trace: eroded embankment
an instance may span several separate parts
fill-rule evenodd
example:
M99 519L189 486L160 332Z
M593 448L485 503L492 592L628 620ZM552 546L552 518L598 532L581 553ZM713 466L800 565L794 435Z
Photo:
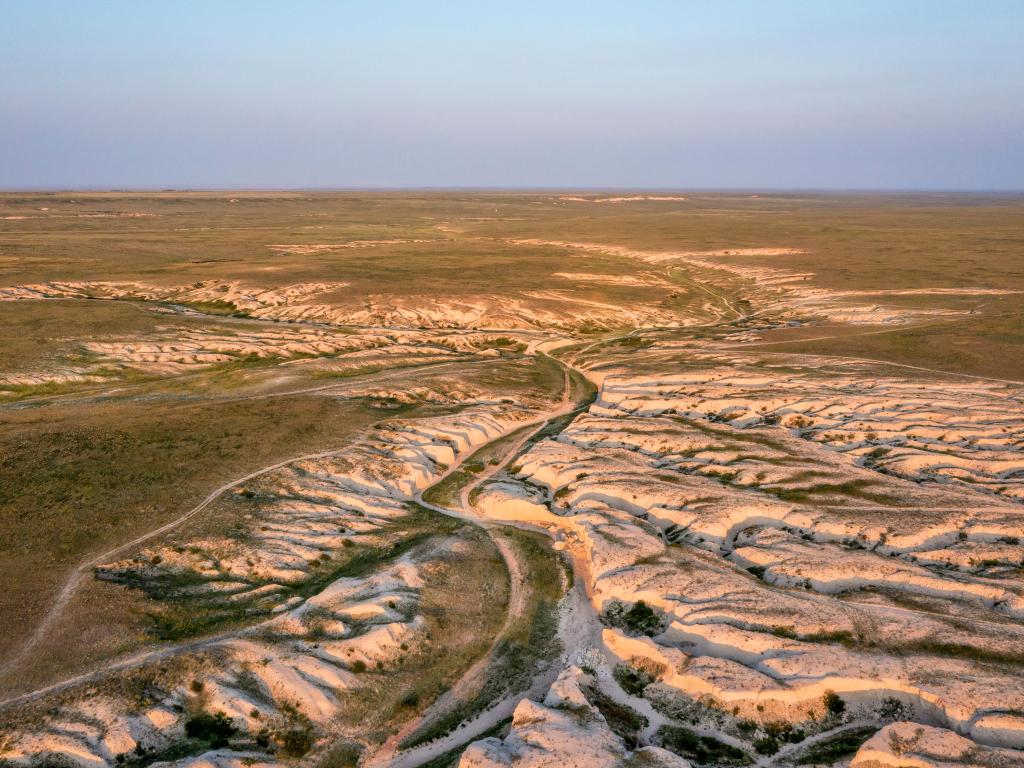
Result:
M241 535L152 546L127 559L101 565L98 575L143 591L160 606L154 614L153 630L168 640L241 624L251 625L208 642L142 658L131 669L89 676L92 698L87 705L74 685L50 692L44 715L32 715L39 708L8 709L7 720L14 734L4 756L20 764L63 758L85 765L124 761L146 763L182 752L200 752L223 740L237 753L309 749L321 739L327 722L356 717L365 741L376 738L367 723L406 717L458 677L458 669L482 654L502 624L509 595L501 555L479 528L407 501L457 468L477 448L515 433L538 416L506 404L466 407L455 416L393 422L349 450L292 463L233 487L218 504L244 523ZM173 666L175 674L152 677L157 664ZM405 679L404 699L392 700ZM198 734L204 728L220 729L221 735Z
M947 423L944 443L959 454L988 451L987 460L1008 461L1011 471L997 472L979 460L973 471L990 472L995 491L1012 497L1019 449L1013 409L984 386L963 386L945 400L948 384L879 383L867 395L817 374L760 374L710 370L684 376L606 377L597 404L559 434L534 443L509 474L496 478L478 493L477 506L492 519L527 521L550 530L559 547L571 552L604 623L600 658L568 674L620 739L619 745L662 744L691 759L717 749L737 760L766 761L836 749L856 731L861 741L885 723L909 721L965 734L978 749L1004 760L1001 748L1024 746L1024 701L1016 697L1024 652L1021 523L1014 501L994 502L982 483L941 483L943 461L924 476L862 460L879 445L936 440L924 423ZM509 737L467 751L462 765L502 765L574 739L566 755L594 737L583 718L569 725L560 712L580 713L554 696L547 711L518 711ZM966 396L979 399L979 408L956 409Z

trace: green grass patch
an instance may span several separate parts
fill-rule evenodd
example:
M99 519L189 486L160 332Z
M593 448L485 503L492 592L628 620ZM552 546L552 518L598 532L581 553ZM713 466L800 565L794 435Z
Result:
M609 727L623 742L628 749L636 749L640 744L640 736L649 723L646 717L627 706L616 701L602 691L595 685L588 685L584 687L584 692L588 700L601 714L605 719Z
M243 318L250 317L247 313L239 310L237 306L230 302L221 300L209 300L205 301L177 301L171 302L172 306L181 306L192 309L203 314L215 316L225 316Z
M874 503L892 505L900 503L900 499L888 494L866 490L876 485L869 480L858 479L840 483L821 483L802 488L787 488L772 486L761 486L760 490L786 502L802 503L820 501L821 497L836 496L841 496L869 501Z
M708 736L701 735L685 727L670 725L663 725L657 731L656 740L664 748L690 761L697 766L745 766L753 763L753 759L743 750Z
M420 765L419 768L453 768L458 765L459 759L470 744L463 744ZM494 737L503 738L508 735L512 721L510 717L498 723L498 724L474 737L473 741Z
M856 753L864 743L876 733L878 728L874 726L867 726L862 728L846 731L826 740L814 744L799 753L793 762L797 765L831 765Z

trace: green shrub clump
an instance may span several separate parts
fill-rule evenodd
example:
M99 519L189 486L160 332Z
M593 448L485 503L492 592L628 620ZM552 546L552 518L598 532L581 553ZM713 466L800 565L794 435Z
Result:
M845 711L846 707L845 702L833 690L827 690L823 696L823 701L827 714L836 717L841 716Z
M213 714L201 712L192 716L185 722L184 729L186 737L209 742L211 746L216 748L226 746L230 737L237 733L238 729L223 711Z
M606 622L611 625L622 628L632 633L652 636L661 631L662 619L660 615L644 601L640 600L633 604L627 611L622 603L614 603L606 609L604 616Z

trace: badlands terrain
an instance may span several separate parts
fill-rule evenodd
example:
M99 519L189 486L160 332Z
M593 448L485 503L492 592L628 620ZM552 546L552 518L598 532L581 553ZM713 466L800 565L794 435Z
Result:
M760 195L683 193L164 193L0 194L0 766L35 768L310 766L314 768L825 766L923 768L1024 766L1024 197L1005 196Z

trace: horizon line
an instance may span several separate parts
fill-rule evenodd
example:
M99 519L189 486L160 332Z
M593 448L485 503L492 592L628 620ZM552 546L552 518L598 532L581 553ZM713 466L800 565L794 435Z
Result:
M329 185L304 186L240 185L235 186L203 185L177 186L151 185L81 186L66 185L20 186L0 184L0 193L87 193L254 192L400 192L404 191L429 192L559 192L609 193L614 192L702 194L707 193L742 193L749 194L770 193L869 194L982 194L1013 195L1024 194L1024 188L942 187L903 187L753 186L668 187L664 186L572 186L550 185Z

